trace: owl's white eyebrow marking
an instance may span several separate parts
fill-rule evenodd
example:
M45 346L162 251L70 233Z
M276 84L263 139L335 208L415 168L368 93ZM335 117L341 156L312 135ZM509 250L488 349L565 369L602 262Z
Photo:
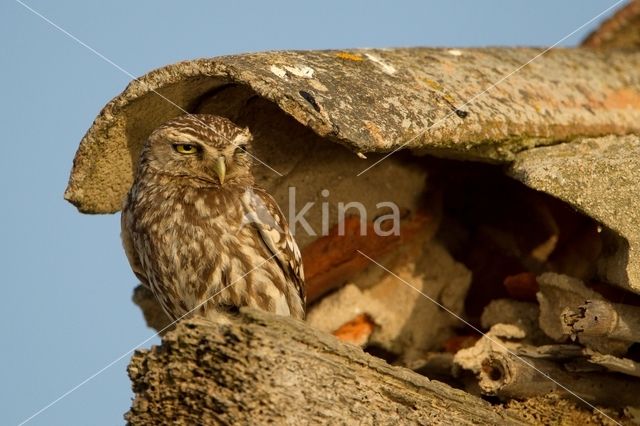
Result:
M247 135L243 133L241 134L240 134L233 139L233 143L236 144L240 144L248 142L250 139L251 138Z
M205 143L199 138L193 135L186 133L179 132L175 131L170 131L166 133L166 134L169 139L173 142L189 142L203 144Z

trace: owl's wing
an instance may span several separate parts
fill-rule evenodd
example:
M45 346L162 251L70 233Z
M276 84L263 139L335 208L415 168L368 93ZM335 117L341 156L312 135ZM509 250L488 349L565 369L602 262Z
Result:
M128 225L126 221L125 213L122 214L121 221L121 237L126 255L132 270L136 276L145 287L150 288L147 278L140 263L129 229Z
M282 212L272 196L260 188L250 188L244 193L242 200L245 210L245 221L256 228L260 237L270 252L275 258L286 276L295 286L303 302L306 303L306 297L302 259L299 249L293 237L289 231L288 225Z

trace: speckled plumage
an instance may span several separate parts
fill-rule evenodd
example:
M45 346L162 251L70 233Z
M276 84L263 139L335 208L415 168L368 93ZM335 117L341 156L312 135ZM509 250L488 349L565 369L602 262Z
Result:
M168 121L153 132L142 150L133 185L126 199L122 214L122 237L126 253L133 271L143 283L151 289L169 316L175 320L192 313L206 317L213 317L219 308L249 306L282 315L303 318L305 301L303 269L299 250L275 201L267 192L255 186L250 170L251 158L246 148L251 138L250 133L224 118L211 115L187 115ZM189 154L178 153L178 145L183 145L198 152Z

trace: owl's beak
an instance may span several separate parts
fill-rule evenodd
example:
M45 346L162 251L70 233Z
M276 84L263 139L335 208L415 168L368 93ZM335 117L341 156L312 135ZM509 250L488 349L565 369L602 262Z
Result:
M218 177L221 185L224 183L226 172L226 165L224 156L221 156L217 158L216 163L215 163L213 168Z

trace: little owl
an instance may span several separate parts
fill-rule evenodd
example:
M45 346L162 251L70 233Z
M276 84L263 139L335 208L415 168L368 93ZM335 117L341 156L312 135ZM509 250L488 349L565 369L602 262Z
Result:
M154 294L170 318L174 320L193 314L213 318L220 309L249 306L282 315L303 319L305 302L304 282L301 256L283 215L274 199L262 189L254 186L248 145L252 137L248 130L240 128L229 120L218 116L197 114L181 116L167 122L152 132L142 150L134 181L123 207L121 224L123 244L131 267L136 275Z

